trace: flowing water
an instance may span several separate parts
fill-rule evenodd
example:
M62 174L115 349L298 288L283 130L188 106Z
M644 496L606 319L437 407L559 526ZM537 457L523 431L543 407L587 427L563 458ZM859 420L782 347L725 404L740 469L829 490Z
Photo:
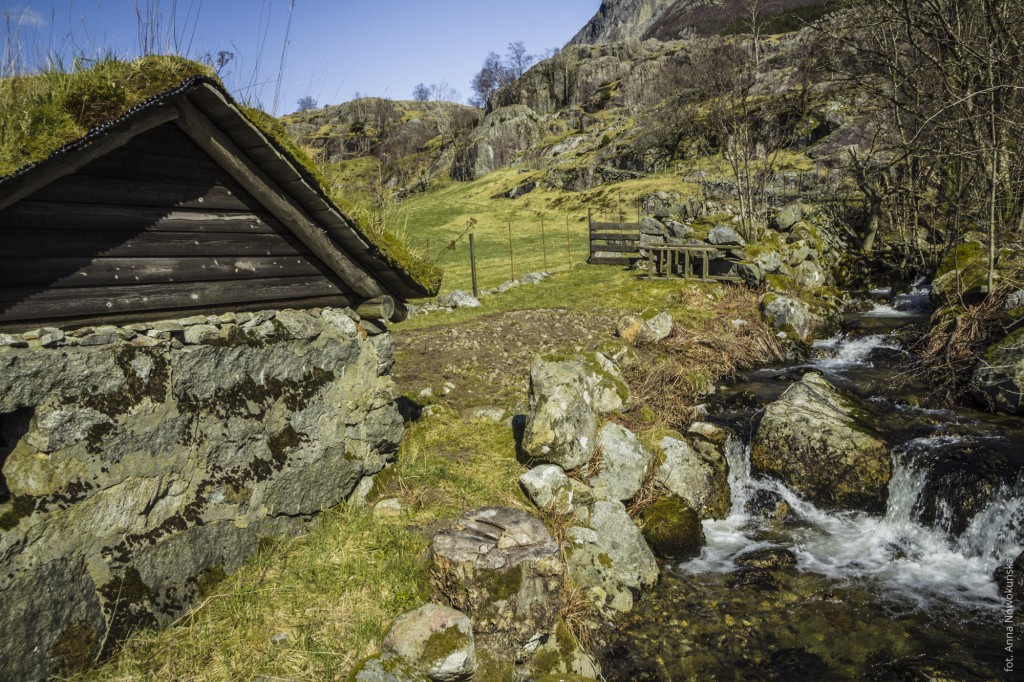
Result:
M849 318L845 334L815 344L811 359L803 364L757 370L721 393L713 419L742 435L728 450L732 510L727 519L703 522L707 543L699 558L680 564L665 564L660 585L643 595L604 650L602 662L609 680L763 679L768 680L981 680L1014 678L1007 645L1023 654L1018 665L1024 671L1023 621L1014 614L1006 621L1005 583L993 574L1024 551L1024 421L965 410L951 411L927 406L927 388L904 379L909 358L898 329L927 318L927 289L920 288ZM821 371L830 382L863 398L892 447L893 472L885 515L820 510L777 481L752 475L748 442L764 407L807 371ZM763 569L737 565L735 558L755 550L785 550L795 566ZM752 500L781 500L790 512L781 520L749 512Z

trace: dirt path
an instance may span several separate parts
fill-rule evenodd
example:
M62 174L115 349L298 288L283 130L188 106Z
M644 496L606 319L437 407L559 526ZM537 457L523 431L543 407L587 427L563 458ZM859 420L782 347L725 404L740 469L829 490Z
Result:
M393 374L400 393L414 398L426 387L439 396L447 382L456 386L444 399L456 411L485 406L498 406L508 409L525 408L528 389L529 367L533 356L550 353L572 353L591 350L612 337L615 325L615 317L555 309L505 311L454 326L439 326L396 333L396 363Z

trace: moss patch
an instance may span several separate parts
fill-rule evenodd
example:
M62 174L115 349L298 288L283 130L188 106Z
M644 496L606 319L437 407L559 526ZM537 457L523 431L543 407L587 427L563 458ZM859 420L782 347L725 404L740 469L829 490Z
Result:
M453 654L468 647L470 641L469 636L458 627L454 625L446 629L431 635L425 644L422 660L430 664L443 661Z
M642 531L645 538L657 554L668 559L687 559L698 555L704 543L704 537L699 516L685 501L675 495L658 500L643 510L641 517L643 522Z

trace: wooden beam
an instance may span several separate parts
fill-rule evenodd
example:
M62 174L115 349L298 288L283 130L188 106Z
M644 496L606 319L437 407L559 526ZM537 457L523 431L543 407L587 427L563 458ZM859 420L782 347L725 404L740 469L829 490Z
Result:
M142 231L134 233L117 230L81 230L51 229L42 231L23 229L0 230L4 248L4 256L8 258L36 258L43 259L55 257L75 258L122 257L146 258L204 256L232 258L267 256L295 256L307 254L306 247L291 234L206 233L157 231Z
M180 115L174 104L164 103L156 103L131 117L128 121L112 129L83 147L46 160L20 178L0 187L0 211L23 199L56 180L76 172L94 160L126 144L134 137L153 128L175 120Z
M326 232L309 218L295 200L283 193L269 176L265 173L194 105L185 100L178 103L179 116L176 122L186 134L219 163L230 175L279 219L315 254L358 294L372 299L385 293L379 284L362 268L337 247Z
M309 277L292 277L251 280L182 283L65 289L29 290L0 290L0 321L13 323L34 320L50 322L57 319L89 316L98 317L152 310L176 310L175 316L186 317L190 308L225 306L239 303L260 305L262 309L277 309L282 301L326 296L332 298L334 307L348 306L351 298L336 285L322 276Z
M129 324L160 320L173 320L200 314L209 315L237 312L291 309L304 309L328 307L344 307L346 298L335 295L290 299L281 299L269 304L265 302L256 302L195 307L186 309L167 309L104 315L100 316L80 315L51 320L39 321L0 322L0 332L20 332L38 328L43 325L56 326L67 331L87 326L103 324Z
M45 259L0 257L0 288L72 288L202 281L219 281L325 275L336 276L323 266L318 266L308 258L299 256L267 257L186 257L133 258L49 257Z
M38 201L34 198L20 202L6 211L0 224L0 235L7 229L31 229L122 230L127 232L154 231L195 232L232 232L252 234L291 234L277 219L268 213L250 213L181 208L134 207L106 204L82 204L46 201Z
M371 299L365 300L356 307L355 312L361 317L372 319L386 320L390 320L394 314L395 310L395 306L394 299L390 296L385 295Z

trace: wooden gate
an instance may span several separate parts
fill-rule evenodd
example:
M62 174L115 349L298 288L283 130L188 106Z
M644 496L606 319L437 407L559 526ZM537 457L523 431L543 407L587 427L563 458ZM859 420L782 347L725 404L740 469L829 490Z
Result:
M610 222L593 222L591 213L588 209L588 219L590 243L590 254L588 262L592 264L611 265L634 265L640 258L640 223Z

